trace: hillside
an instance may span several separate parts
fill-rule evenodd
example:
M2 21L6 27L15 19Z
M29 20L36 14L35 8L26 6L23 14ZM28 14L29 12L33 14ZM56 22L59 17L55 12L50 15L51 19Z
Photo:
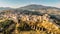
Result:
M57 18L59 19L60 15L60 8L53 7L40 5L32 4L30 5L28 5L23 7L17 8L18 13L19 12L23 12L24 13L23 11L25 10L38 12L44 14L42 13L46 13L52 15L53 15Z
M34 34L35 31L35 34L39 33L38 34L60 34L60 26L58 24L56 24L53 19L50 19L50 16L48 14L44 14L44 15L26 15L26 14L20 14L19 16L18 14L9 14L9 15L8 14L4 14L2 17L4 17L0 19L0 24L2 25L0 26L0 33L3 34L5 33L5 34L20 34L20 33L23 34L26 33L26 34L30 34L31 33ZM8 15L8 16L7 16ZM23 32L23 33L22 33Z
M24 6L24 7L16 8L16 9L10 8L8 9L8 8L1 8L1 12L0 12L0 34L60 34L60 8L56 8L57 7L43 6L43 5L36 5L36 4L32 4L32 5ZM4 9L4 10L3 9ZM6 10L7 9L7 10Z

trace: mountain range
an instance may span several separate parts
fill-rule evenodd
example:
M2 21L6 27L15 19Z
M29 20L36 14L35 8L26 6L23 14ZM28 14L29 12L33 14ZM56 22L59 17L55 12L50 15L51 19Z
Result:
M17 8L15 9L23 9L28 10L29 9L33 10L33 9L35 10L38 9L36 10L41 9L45 9L43 8L48 9L59 9L60 11L60 8L48 6L40 5L34 4L30 4L32 5L29 5ZM15 8L5 7L0 7L0 10L4 10L13 9Z
M28 5L23 7L20 7L15 9L14 8L9 8L9 7L0 7L0 12L3 12L7 10L10 10L10 12L15 11L13 13L17 13L17 12L24 13L26 14L27 13L28 14L28 13L31 14L31 13L34 13L34 14L40 14L40 13L43 14L46 13L52 16L55 16L55 18L58 18L60 20L60 8L57 8L57 7L51 7L51 6L43 6L43 5L31 4L31 5ZM5 10L3 11L3 10Z

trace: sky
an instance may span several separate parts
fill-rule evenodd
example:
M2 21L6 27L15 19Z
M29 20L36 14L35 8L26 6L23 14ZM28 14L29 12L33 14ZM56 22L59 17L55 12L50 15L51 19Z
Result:
M33 4L43 5L48 6L56 7L60 8L60 0L0 0L0 7L7 7L16 8L28 5Z

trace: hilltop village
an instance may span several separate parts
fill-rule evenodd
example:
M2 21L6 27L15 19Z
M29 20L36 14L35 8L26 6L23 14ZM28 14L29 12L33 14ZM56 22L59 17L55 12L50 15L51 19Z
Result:
M4 15L2 15L1 17L4 17L4 18L1 18L0 22L6 21L8 19L8 20L13 20L15 22L15 31L14 32L17 34L20 32L18 31L18 27L20 27L21 29L22 25L21 24L27 24L27 25L24 25L24 27L22 29L24 29L24 30L31 30L31 29L34 30L38 32L38 31L44 31L48 33L53 34L54 33L56 34L56 33L59 33L60 30L59 29L59 26L58 25L54 23L54 20L50 19L50 16L48 14L44 14L44 15L26 15L26 14L20 14L18 15L18 14L4 14ZM53 23L54 23L54 24ZM28 26L27 26L28 25Z

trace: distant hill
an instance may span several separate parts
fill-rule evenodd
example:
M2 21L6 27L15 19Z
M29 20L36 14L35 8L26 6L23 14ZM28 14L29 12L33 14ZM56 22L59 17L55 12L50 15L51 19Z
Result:
M59 16L60 18L60 8L48 6L39 5L35 4L30 4L32 5L28 5L23 7L17 8L17 11L20 12L25 13L25 14L29 12L30 14L33 10L35 15L35 13L38 14L39 14L39 12L43 14L46 13L53 17L55 18L53 19L57 18L56 19L60 20ZM27 10L29 11L26 11Z
M12 9L14 8L6 7L0 7L0 10L7 10Z
M34 14L36 15L36 14L42 13L43 15L45 13L49 14L49 15L54 15L57 18L59 19L60 16L60 8L57 8L57 7L43 6L43 5L37 5L37 4L26 5L28 6L20 7L20 8L16 8L17 9L9 8L9 7L5 7L5 8L4 7L0 7L0 12L3 12L1 10L5 10L6 11L6 10L10 10L12 12L12 11L15 11L13 13L21 13L21 12L25 14L30 14L33 13L33 16ZM35 11L33 12L33 11ZM37 13L35 14L35 13Z
M23 10L35 11L43 13L53 14L56 15L60 15L60 8L53 7L40 5L32 4L30 5L28 5L23 7L17 8L18 11Z
M14 8L6 7L0 7L0 13L3 12L10 10L10 11L14 10Z
M44 9L56 9L60 10L60 8L48 6L40 5L34 4L30 4L32 5L28 5L23 7L16 8L17 9L22 10L20 9L27 10L33 10ZM14 8L6 7L0 7L0 10L5 10L14 9Z
M43 8L48 9L60 9L60 8L53 7L47 6L40 5L34 4L30 4L32 5L23 6L25 7L19 7L22 9L28 10L29 8L29 10L32 9L30 10L36 9L34 10L39 9L45 9ZM18 9L19 9L20 8L18 8Z

